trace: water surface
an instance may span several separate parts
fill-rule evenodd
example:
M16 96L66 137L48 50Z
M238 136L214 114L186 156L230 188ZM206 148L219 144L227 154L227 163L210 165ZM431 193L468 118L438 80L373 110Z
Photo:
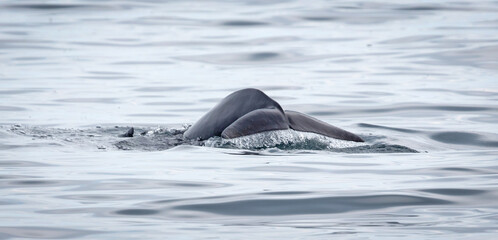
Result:
M0 2L0 207L0 239L132 239L253 238L270 239L390 238L433 239L494 239L497 233L498 217L498 125L498 1L391 1L373 2L351 1L155 1L7 1ZM354 146L322 139L264 147L254 145L254 137L229 144L213 138L209 143L182 142L175 136L232 91L248 87L259 88L280 103L284 109L300 111L360 135L366 140L366 145ZM138 132L134 138L120 138L131 126Z

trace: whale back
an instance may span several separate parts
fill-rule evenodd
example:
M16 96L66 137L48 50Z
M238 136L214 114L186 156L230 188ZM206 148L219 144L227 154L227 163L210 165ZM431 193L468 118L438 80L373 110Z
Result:
M222 132L231 124L248 113L258 109L270 108L279 111L284 114L283 110L279 104L264 93L257 89L249 88L234 92L226 97L218 104L202 117L184 133L184 137L190 139L206 140L207 139L214 136L221 136Z
M318 134L337 139L359 142L364 142L364 140L358 136L352 133L329 124L299 112L286 110L285 114L288 120L290 128L297 131L317 133Z
M258 109L248 113L235 121L231 124L222 132L221 137L229 139L259 133L267 131L278 130L282 130L289 129L289 125L286 117L284 113L277 109L273 108L267 108L263 109Z

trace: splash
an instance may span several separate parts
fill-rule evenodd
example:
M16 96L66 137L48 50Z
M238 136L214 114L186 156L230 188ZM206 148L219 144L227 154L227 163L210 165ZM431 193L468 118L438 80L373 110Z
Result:
M211 138L205 141L204 145L210 147L216 147L235 148L256 150L270 148L276 148L284 150L331 150L366 146L366 143L347 141L331 138L313 133L295 131L290 129L288 130L281 130L264 132L232 139L224 139L219 137Z

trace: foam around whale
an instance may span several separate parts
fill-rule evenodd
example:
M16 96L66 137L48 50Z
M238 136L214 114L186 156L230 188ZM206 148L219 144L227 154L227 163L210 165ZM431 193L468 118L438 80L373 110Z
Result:
M263 132L236 138L228 139L217 137L213 137L205 141L203 145L210 147L222 147L229 148L250 149L255 150L259 149L274 148L289 150L334 150L366 146L369 144L362 142L355 142L331 138L318 134L313 133L296 131L291 129L281 130Z

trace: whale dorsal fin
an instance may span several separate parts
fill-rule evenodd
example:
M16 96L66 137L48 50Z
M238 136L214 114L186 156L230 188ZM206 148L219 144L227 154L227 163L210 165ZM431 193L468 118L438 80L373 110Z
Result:
M310 132L319 134L327 136L333 138L351 141L360 142L365 142L360 137L352 133L329 124L299 112L285 110L285 114L288 120L290 128L297 131Z
M232 123L228 127L224 129L221 135L224 138L234 138L249 135L266 131L277 130L284 130L289 128L289 124L285 115L279 109L273 108L265 108L252 111L246 114Z

